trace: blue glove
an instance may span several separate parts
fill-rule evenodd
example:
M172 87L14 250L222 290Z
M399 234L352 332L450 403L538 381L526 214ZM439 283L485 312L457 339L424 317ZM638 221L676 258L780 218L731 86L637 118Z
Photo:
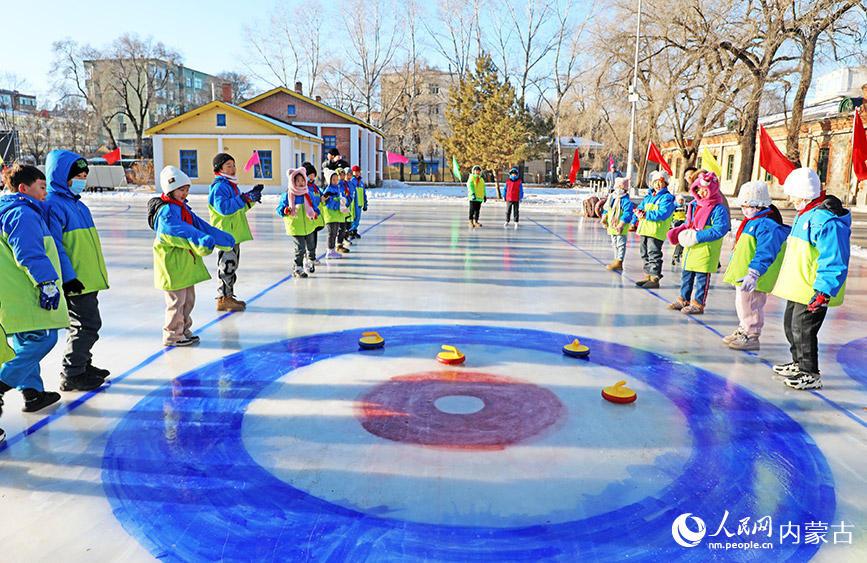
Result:
M819 311L824 308L827 309L830 299L830 295L824 293L817 290L815 294L810 302L807 307L808 311L815 313Z
M56 310L59 305L60 297L61 293L54 282L44 282L38 286L40 293L40 307L46 310Z
M741 290L745 292L751 292L755 291L757 284L758 279L760 275L758 271L751 268L749 268L747 274L742 278L736 281L741 282Z

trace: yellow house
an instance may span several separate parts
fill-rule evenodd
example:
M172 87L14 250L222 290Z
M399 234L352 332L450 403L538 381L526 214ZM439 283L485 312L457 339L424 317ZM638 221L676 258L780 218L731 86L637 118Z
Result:
M287 169L300 167L301 162L309 161L315 164L322 161L322 141L318 136L278 120L220 101L214 101L144 131L153 141L155 175L167 165L174 165L191 177L193 193L204 193L213 180L212 158L218 153L225 152L235 157L239 185L246 186L261 184L266 186L265 193L278 193L288 188ZM255 151L259 154L260 164L245 172L244 167Z

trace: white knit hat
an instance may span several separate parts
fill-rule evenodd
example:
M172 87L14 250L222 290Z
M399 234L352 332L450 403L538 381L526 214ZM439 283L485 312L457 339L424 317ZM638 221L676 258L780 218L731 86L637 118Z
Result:
M165 167L160 174L160 185L163 193L167 194L174 190L182 187L191 185L191 181L187 174L174 166L169 165Z
M737 200L737 205L741 207L766 207L770 206L772 202L769 193L769 189L766 183L762 181L751 181L742 185Z
M790 173L786 179L783 188L786 195L807 200L813 200L819 197L821 192L821 182L816 172L809 168L798 168Z
M666 170L657 170L651 173L651 184L657 180L662 178L668 185L669 181L669 176Z

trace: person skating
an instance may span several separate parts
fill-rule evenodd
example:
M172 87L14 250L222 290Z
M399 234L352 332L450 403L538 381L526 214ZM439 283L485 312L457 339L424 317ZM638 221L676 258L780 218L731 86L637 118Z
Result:
M0 288L0 323L8 332L14 353L12 358L4 346L0 354L7 360L0 367L0 405L4 393L16 387L24 396L23 412L35 412L60 400L60 393L45 391L39 363L54 347L58 339L58 329L69 326L68 306L60 286L62 281L60 251L47 225L48 212L44 202L46 198L46 176L34 166L16 164L5 171L4 183L11 193L0 196L0 272L4 273Z
M735 285L736 297L735 302L740 326L731 334L723 338L723 343L734 350L755 351L760 349L760 337L764 322L764 307L769 293L777 281L782 261L785 244L790 228L784 224L779 210L772 204L767 184L759 181L745 183L739 190L738 202L745 217L738 228L732 253L723 281Z
M718 270L724 235L731 229L729 213L719 188L719 180L713 172L700 173L690 190L694 200L688 205L686 223L668 232L668 238L671 244L681 244L685 249L680 295L675 302L669 304L667 308L691 315L703 314L705 308L710 287L711 274Z
M819 389L823 387L818 362L818 333L830 307L840 306L843 302L850 255L851 214L835 196L826 194L821 188L821 182L816 172L808 168L799 168L790 173L783 185L784 193L789 196L797 211L788 239L778 280L772 293L787 301L784 316L784 327L792 358L791 362L774 366L774 370L787 386L796 389Z
M675 208L674 196L668 191L668 174L664 171L656 171L651 174L651 188L636 209L635 214L640 221L636 232L640 235L640 252L644 267L645 277L636 283L639 287L650 288L660 288L659 282L662 276L662 268L663 258L662 247L670 226L670 218Z
M472 168L471 174L467 182L467 192L469 203L469 219L470 227L482 227L481 223L479 222L481 205L486 199L485 183L480 166L477 165Z
M236 243L231 250L218 250L218 273L220 282L218 288L217 311L244 311L246 303L237 299L234 292L239 264L241 243L253 239L246 214L261 198L264 187L261 183L253 187L250 191L242 193L239 189L234 157L226 153L218 153L213 160L214 179L209 188L208 205L211 226L232 235Z
M361 235L358 233L362 212L367 212L368 200L366 190L366 186L361 177L361 169L357 164L351 168L352 176L349 181L349 185L354 190L352 212L352 221L348 235L349 240L360 239Z
M506 199L506 220L503 228L509 228L511 218L514 214L514 228L517 229L519 224L519 209L520 203L524 196L523 187L523 182L519 178L519 172L517 168L511 168L509 178L506 182L505 201Z
M148 223L156 233L153 247L155 287L165 292L166 309L162 341L165 347L181 347L199 343L199 337L193 334L191 314L195 304L195 284L211 279L202 258L212 253L215 247L230 249L236 244L232 236L212 226L194 214L186 202L191 183L190 178L175 166L167 166L160 173L160 185L163 196L150 199L148 206Z
M626 248L629 226L633 219L634 205L628 197L628 179L622 177L615 180L615 189L608 197L603 207L603 214L600 222L607 227L607 231L611 239L612 246L614 250L614 261L605 268L610 271L622 271Z
M99 236L89 209L79 196L86 186L89 168L86 160L76 153L64 150L53 150L46 157L46 174L48 178L48 193L46 200L50 229L58 248L64 291L69 313L69 326L61 373L60 391L88 391L98 388L110 374L108 370L95 367L92 362L92 349L98 339L102 323L99 309L98 292L109 289L108 275Z
M287 170L287 175L289 182L288 191L281 195L276 210L278 215L282 217L285 224L286 234L292 237L294 245L294 262L293 277L305 279L308 275L304 268L304 259L310 248L315 248L314 238L317 227L317 221L319 217L318 206L311 198L307 183L307 172L305 168ZM315 268L311 265L308 270L311 274Z

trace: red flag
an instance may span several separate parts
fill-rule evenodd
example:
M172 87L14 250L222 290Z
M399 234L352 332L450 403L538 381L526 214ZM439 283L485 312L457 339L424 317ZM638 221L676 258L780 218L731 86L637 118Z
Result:
M854 117L852 147L853 167L856 177L859 182L867 180L867 135L862 120L857 110Z
M253 154L244 167L244 171L247 172L255 165L260 163L258 151L253 151Z
M766 131L763 126L760 126L760 166L777 179L780 184L783 184L788 176L796 167L777 147Z
M387 159L387 164L390 165L397 163L408 164L410 159L404 156L399 154L386 151Z
M670 177L674 175L669 165L659 150L651 140L648 149L647 160L658 163L668 173Z
M121 159L120 149L118 147L102 156L106 160L107 164L111 165Z
M569 176L569 180L571 184L575 184L577 175L580 169L579 150L576 148L574 155L573 160L571 167Z

